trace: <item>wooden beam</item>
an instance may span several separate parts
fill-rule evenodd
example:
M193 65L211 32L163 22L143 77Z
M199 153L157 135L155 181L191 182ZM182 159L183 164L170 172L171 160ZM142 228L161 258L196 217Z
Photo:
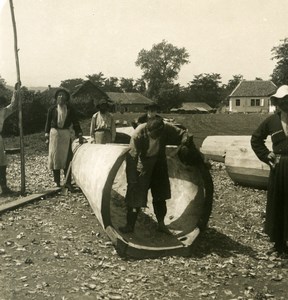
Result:
M52 188L49 190L39 193L34 194L18 199L0 205L0 214L5 211L14 209L18 207L32 202L46 196L54 194L62 190L60 189L62 188L58 187L56 188Z

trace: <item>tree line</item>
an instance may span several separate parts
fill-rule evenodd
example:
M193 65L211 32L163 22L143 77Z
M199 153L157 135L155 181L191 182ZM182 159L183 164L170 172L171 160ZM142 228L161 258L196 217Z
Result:
M157 102L165 113L174 107L180 107L184 101L195 102L204 102L208 104L213 108L217 108L227 104L228 97L240 81L244 79L241 74L233 75L226 85L221 83L221 75L217 73L202 73L194 76L185 88L176 82L182 66L189 63L189 54L184 47L180 48L169 43L164 39L160 43L154 44L150 50L142 49L139 53L135 63L137 67L140 67L143 73L139 79L127 78L107 77L101 72L85 76L86 79L78 78L62 80L59 86L66 88L73 93L84 81L88 79L105 92L138 92ZM24 131L25 134L36 132L43 129L43 124L48 108L52 102L50 93L41 93L37 91L29 90L23 85L21 91L23 107ZM272 60L276 60L276 65L270 77L273 82L278 86L284 84L288 84L288 38L282 39L280 45L272 48ZM4 132L17 134L18 128L17 117L15 114L8 121L4 127ZM0 74L0 95L7 97L7 103L9 102L12 94L5 81ZM263 80L260 78L255 78L255 80Z

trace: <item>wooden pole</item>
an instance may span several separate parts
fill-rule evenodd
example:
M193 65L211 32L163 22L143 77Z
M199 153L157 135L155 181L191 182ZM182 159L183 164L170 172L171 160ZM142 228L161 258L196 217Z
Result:
M19 115L19 123L20 143L20 147L21 167L21 194L23 195L25 192L25 166L24 145L23 131L22 120L22 102L21 95L22 94L18 93ZM10 2L10 6L12 22L13 26L14 38L14 48L16 64L17 78L18 88L20 89L21 84L20 75L19 59L18 54L19 48L18 50L17 39L17 33L15 17L14 12L13 0L9 0Z

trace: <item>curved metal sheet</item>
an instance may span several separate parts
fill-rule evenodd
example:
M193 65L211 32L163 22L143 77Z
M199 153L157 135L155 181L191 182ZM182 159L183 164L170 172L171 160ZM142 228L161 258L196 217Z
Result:
M149 194L148 208L138 218L134 233L123 234L117 229L126 223L126 214L124 197L126 192L125 155L129 149L129 145L111 144L102 145L92 144L84 144L76 151L72 163L72 170L73 178L88 200L98 220L112 241L119 254L143 257L148 256L186 254L190 253L190 247L199 233L198 223L204 219L204 223L207 223L210 215L213 196L212 180L209 171L200 167L194 167L183 165L178 159L176 146L166 146L167 158L172 197L167 202L167 213L165 222L173 234L171 236L157 231L151 202L151 195Z

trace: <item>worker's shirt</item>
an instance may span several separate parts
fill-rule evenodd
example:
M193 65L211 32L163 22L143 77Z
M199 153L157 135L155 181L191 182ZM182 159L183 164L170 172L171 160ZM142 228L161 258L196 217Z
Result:
M182 141L186 139L188 135L187 131L179 128L167 123L165 123L163 131L159 139L153 141L149 136L148 130L146 126L147 122L139 125L134 132L131 137L130 144L130 149L127 158L129 162L129 170L127 180L130 182L137 182L137 168L139 158L142 162L146 159L156 155L158 160L166 160L166 155L165 151L166 145L179 145Z
M111 134L112 138L112 142L114 142L116 137L116 129L115 122L113 116L109 113L108 112L104 114L97 112L92 117L90 129L90 135L93 139L95 132L100 131L109 131Z
M149 138L149 147L147 151L146 156L149 157L156 156L159 152L159 147L160 143L159 138L155 139L154 139L150 137Z
M281 110L281 116L280 114L281 119L281 123L286 136L288 136L288 114L285 112Z
M1 134L3 127L4 122L7 117L12 114L12 112L16 110L17 108L18 100L17 102L16 92L14 91L12 96L11 103L7 106L1 109L0 110L0 134Z

